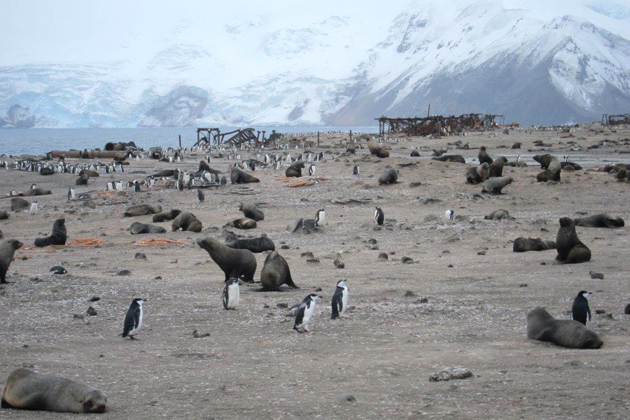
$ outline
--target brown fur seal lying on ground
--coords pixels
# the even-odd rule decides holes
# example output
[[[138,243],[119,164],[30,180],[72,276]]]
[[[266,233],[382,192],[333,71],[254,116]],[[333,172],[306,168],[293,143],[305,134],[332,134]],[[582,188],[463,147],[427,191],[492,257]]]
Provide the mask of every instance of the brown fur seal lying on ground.
[[[371,139],[371,140],[368,141],[368,148],[371,154],[376,156],[380,158],[386,158],[390,156],[389,151],[386,150],[382,147],[378,145],[375,141]]]
[[[437,157],[433,157],[432,160],[444,162],[450,162],[466,164],[464,157],[460,155],[442,155],[444,156]]]
[[[21,194],[23,196],[32,196],[49,195],[53,193],[51,192],[53,191],[40,188],[32,188],[28,190]]]
[[[231,221],[226,225],[228,226],[235,227],[235,228],[247,230],[248,229],[253,229],[257,227],[257,223],[253,220],[248,218],[242,218]]]
[[[257,183],[261,181],[257,178],[246,173],[235,167],[232,167],[230,174],[230,179],[232,184]]]
[[[162,207],[159,205],[152,205],[144,204],[142,205],[138,205],[127,208],[124,214],[124,217],[133,217],[142,216],[146,215],[159,213],[162,211]]]
[[[550,315],[544,308],[538,307],[527,314],[527,336],[529,339],[546,342],[550,342],[562,347],[580,349],[598,349],[602,347],[603,343],[602,339],[593,331],[589,329],[579,322],[574,320],[559,320]]]
[[[11,373],[5,383],[1,401],[2,408],[10,408],[17,409],[75,413],[104,413],[107,408],[107,398],[103,392],[87,385],[63,378],[49,375],[41,375],[28,369],[20,368]]]
[[[508,211],[503,209],[502,209],[494,211],[490,214],[485,216],[484,219],[489,220],[497,220],[510,219],[514,219],[514,218],[510,216]]]
[[[37,247],[44,247],[52,245],[65,245],[67,238],[67,231],[65,225],[65,219],[61,218],[56,220],[53,225],[52,234],[48,237],[35,239],[34,244]]]
[[[513,178],[508,176],[509,177],[501,177],[491,178],[485,181],[482,186],[482,192],[484,193],[497,194],[501,194],[503,188],[513,182]]]
[[[504,157],[500,157],[496,159],[489,165],[490,172],[488,177],[501,177],[503,173],[503,168],[507,163],[507,159]]]
[[[181,213],[181,211],[177,209],[173,209],[172,211],[159,213],[154,215],[152,219],[153,222],[156,223],[173,220],[174,219]]]
[[[267,256],[262,270],[261,271],[261,279],[260,277],[261,284],[264,290],[276,290],[283,284],[296,289],[299,287],[293,282],[288,264],[284,258],[274,250]]]
[[[482,146],[478,154],[478,157],[480,164],[486,163],[490,164],[489,165],[493,163],[493,159],[488,155],[487,150],[485,146]]]
[[[607,228],[615,228],[624,227],[625,223],[621,217],[614,216],[607,214],[599,214],[591,216],[573,219],[576,226],[586,227]]]
[[[558,254],[556,258],[556,263],[563,264],[569,264],[587,262],[591,259],[591,250],[583,244],[579,239],[576,232],[575,225],[572,219],[565,217],[559,220],[560,226],[556,240]]]
[[[98,177],[100,176],[98,172],[96,171],[86,169],[82,169],[79,174],[79,176],[86,174],[87,175],[91,178]]]
[[[215,238],[198,238],[197,243],[201,248],[206,250],[212,259],[220,268],[225,273],[225,282],[231,278],[243,278],[244,281],[253,283],[257,264],[255,256],[251,251],[244,249],[233,249],[221,243]]]
[[[234,236],[227,237],[225,243],[228,247],[235,249],[247,249],[255,253],[261,253],[265,251],[275,251],[275,245],[272,240],[264,234],[259,238],[247,238],[245,239]]]
[[[172,177],[175,175],[175,170],[162,170],[152,175],[153,178]]]
[[[55,172],[53,168],[51,167],[42,167],[39,172],[41,174],[39,175],[48,176],[53,175]]]
[[[204,172],[204,171],[217,175],[221,174],[222,172],[211,168],[205,161],[201,160],[199,164],[198,173]]]
[[[11,210],[15,212],[17,212],[30,208],[30,203],[26,200],[22,198],[18,197],[15,197],[11,199]]]
[[[183,231],[201,232],[202,228],[202,224],[192,213],[186,212],[182,212],[173,220],[172,225],[172,231],[176,231],[180,229]]]
[[[0,239],[0,284],[4,284],[8,283],[6,280],[6,273],[7,273],[14,256],[16,250],[22,247],[23,243],[15,239],[5,239],[7,240]],[[2,238],[1,231],[0,233],[0,238]]]
[[[466,175],[467,182],[471,184],[477,184],[483,182],[489,178],[490,170],[488,163],[484,163],[475,167],[471,167],[467,168]]]
[[[286,177],[301,177],[302,175],[301,171],[305,166],[304,162],[300,161],[296,161],[298,162],[294,162],[286,169],[285,174]]]
[[[162,227],[149,224],[145,224],[138,222],[134,222],[130,228],[131,234],[154,234],[165,233],[167,230]]]
[[[398,178],[398,174],[396,170],[392,168],[385,168],[378,180],[379,185],[387,185],[396,183]]]
[[[529,238],[519,237],[514,241],[513,248],[513,252],[543,251],[552,249],[556,249],[556,243],[552,241],[547,240],[543,240],[539,238]]]
[[[243,212],[244,216],[255,221],[264,221],[264,213],[253,204],[249,203],[241,203],[239,207],[239,211]]]

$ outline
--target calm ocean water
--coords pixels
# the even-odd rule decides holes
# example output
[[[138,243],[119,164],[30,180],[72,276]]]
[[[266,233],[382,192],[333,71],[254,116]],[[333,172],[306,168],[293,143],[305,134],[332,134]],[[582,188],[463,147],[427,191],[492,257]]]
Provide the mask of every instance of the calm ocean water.
[[[196,127],[168,127],[164,128],[101,128],[61,129],[0,129],[0,155],[42,154],[55,149],[58,150],[103,148],[106,143],[120,141],[125,142],[134,141],[137,146],[146,149],[152,146],[173,147],[178,146],[178,135],[182,135],[182,145],[190,147],[196,142]],[[356,133],[378,133],[378,126],[350,127],[302,126],[295,127],[285,126],[283,127],[256,127],[257,130],[265,130],[267,137],[273,129],[281,133],[287,133],[341,131],[347,132],[351,130]],[[230,127],[220,127],[222,132],[227,132],[235,129]]]

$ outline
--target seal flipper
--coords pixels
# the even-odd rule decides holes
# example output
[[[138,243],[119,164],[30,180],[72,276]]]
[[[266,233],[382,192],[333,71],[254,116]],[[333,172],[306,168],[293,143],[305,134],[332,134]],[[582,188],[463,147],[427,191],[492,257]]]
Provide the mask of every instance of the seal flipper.
[[[553,332],[552,328],[545,328],[535,337],[533,338],[536,340],[546,342],[554,342],[553,339]]]
[[[13,408],[3,397],[0,401],[0,407],[4,409],[8,409]]]

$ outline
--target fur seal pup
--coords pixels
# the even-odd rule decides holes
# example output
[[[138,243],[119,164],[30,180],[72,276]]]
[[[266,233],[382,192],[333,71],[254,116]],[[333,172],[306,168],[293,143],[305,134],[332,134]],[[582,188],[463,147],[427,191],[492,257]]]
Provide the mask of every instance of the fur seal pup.
[[[261,272],[260,279],[263,289],[269,291],[276,290],[283,284],[285,284],[291,288],[297,289],[299,288],[293,281],[288,264],[285,259],[277,251],[272,251],[266,258]]]
[[[257,183],[261,181],[259,179],[246,173],[235,167],[232,167],[230,174],[230,179],[232,184],[236,184]],[[223,186],[223,181],[222,184]]]
[[[489,165],[489,177],[501,177],[503,172],[504,165],[508,164],[507,163],[507,159],[504,157],[500,157],[496,159]]]
[[[509,176],[505,177],[501,177],[491,178],[483,182],[482,189],[482,193],[497,194],[501,194],[502,189],[513,182],[513,178]]]
[[[21,248],[23,245],[23,243],[16,239],[8,239],[4,240],[0,239],[0,284],[7,284],[6,277],[6,273],[7,273],[14,256],[16,250]]]
[[[233,249],[247,249],[254,253],[261,253],[265,251],[275,251],[275,245],[272,240],[264,234],[259,238],[253,238],[241,239],[235,236],[226,238],[225,245]]]
[[[251,251],[244,249],[232,249],[213,238],[208,237],[197,239],[197,244],[203,249],[207,251],[211,258],[225,274],[225,282],[232,278],[243,278],[243,281],[253,283],[257,264],[255,256]]]
[[[227,226],[229,226],[244,230],[253,229],[257,227],[257,223],[253,220],[248,218],[239,218],[228,223]]]
[[[201,232],[202,228],[202,224],[192,213],[186,212],[182,212],[172,221],[172,231],[176,231],[180,229],[183,231]]]
[[[494,211],[490,214],[485,216],[484,219],[487,220],[500,220],[507,219],[509,220],[514,218],[510,216],[508,211],[503,209],[498,210]]]
[[[488,155],[487,150],[485,146],[481,146],[480,149],[478,153],[478,157],[480,164],[487,163],[489,165],[493,163],[493,159]]]
[[[569,264],[587,262],[591,259],[591,250],[583,244],[578,238],[573,220],[567,217],[564,217],[559,220],[560,226],[556,240],[558,254],[556,258],[556,263],[561,264]]]
[[[249,203],[241,203],[239,207],[239,211],[243,213],[245,217],[251,219],[255,221],[264,221],[264,213],[253,204]]]
[[[599,336],[593,331],[589,329],[579,322],[572,320],[559,320],[550,315],[544,308],[538,307],[527,314],[527,336],[529,339],[546,342],[550,342],[562,347],[580,349],[598,349],[602,347],[603,342]]]
[[[65,219],[61,218],[56,220],[53,225],[52,233],[50,236],[43,238],[36,238],[33,244],[37,247],[44,247],[52,245],[65,245],[67,238],[67,230],[65,224]]]
[[[465,158],[461,155],[442,155],[444,156],[437,157],[433,157],[432,160],[444,162],[450,162],[466,164]]]
[[[577,296],[574,300],[572,307],[572,316],[573,320],[577,321],[586,326],[587,319],[587,315],[590,322],[591,318],[591,313],[590,308],[588,302],[588,297],[590,293],[586,291],[580,291]]]
[[[556,249],[556,244],[554,241],[544,240],[537,238],[531,238],[519,237],[514,241],[513,248],[513,252],[543,251],[552,249]]]
[[[154,215],[152,219],[153,223],[158,223],[175,219],[181,212],[181,211],[177,209],[173,209],[168,212],[162,212]]]
[[[624,227],[625,223],[621,217],[613,216],[609,214],[599,214],[586,217],[579,218],[573,219],[576,226],[584,227],[607,228],[615,228]]]
[[[26,200],[22,198],[18,197],[15,197],[11,199],[11,210],[15,212],[17,212],[30,208],[30,203]]]
[[[2,408],[7,408],[56,412],[81,413],[104,413],[107,408],[107,397],[103,392],[90,386],[67,379],[50,375],[41,375],[28,369],[21,368],[12,372],[5,382],[1,402]]]
[[[145,224],[138,222],[134,222],[130,228],[131,234],[155,234],[164,233],[167,231],[163,227],[157,226],[150,224]]]
[[[467,183],[473,184],[477,184],[486,181],[490,176],[490,166],[485,162],[480,165],[475,167],[471,167],[467,168],[466,175]]]
[[[379,185],[387,185],[396,183],[398,179],[398,175],[397,171],[393,168],[385,168],[378,180]]]
[[[51,195],[53,191],[44,189],[38,187],[36,188],[32,188],[22,193],[22,196],[34,196],[47,195]]]
[[[127,208],[124,214],[124,217],[134,217],[147,215],[152,214],[156,214],[162,212],[162,207],[159,205],[152,205],[144,204],[142,205],[138,205]]]
[[[301,171],[305,168],[305,165],[303,161],[299,161],[292,163],[289,167],[285,172],[285,176],[288,177],[301,177],[302,175]]]

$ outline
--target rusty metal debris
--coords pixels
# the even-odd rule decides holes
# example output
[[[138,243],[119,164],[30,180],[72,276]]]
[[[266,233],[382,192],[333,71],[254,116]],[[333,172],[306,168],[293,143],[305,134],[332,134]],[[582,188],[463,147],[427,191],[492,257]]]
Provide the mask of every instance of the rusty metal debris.
[[[434,116],[410,118],[389,118],[384,116],[375,119],[379,122],[379,133],[382,137],[387,133],[403,133],[409,136],[424,136],[436,133],[442,133],[446,134],[465,130],[469,130],[498,127],[497,119],[500,119],[502,124],[504,119],[504,115],[482,114],[465,114],[458,116],[448,116],[446,117],[438,115]]]
[[[602,118],[602,124],[607,126],[624,125],[630,124],[630,114],[626,114],[612,115],[604,114]]]
[[[254,128],[244,128],[222,133],[219,128],[197,128],[197,141],[194,146],[205,145],[212,147],[227,146],[255,145],[257,147],[269,145],[284,136],[273,129],[270,136],[266,138],[266,131],[255,130]]]

